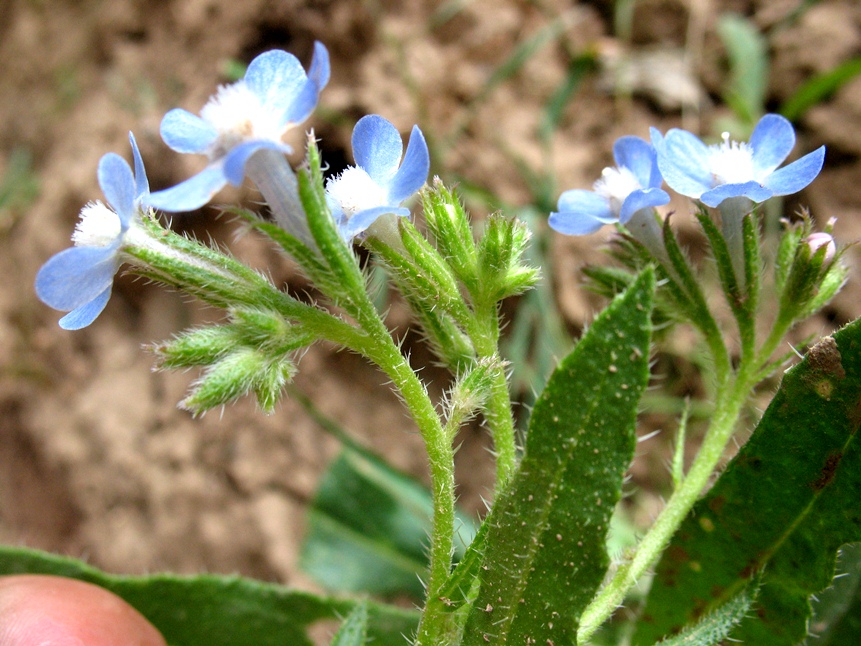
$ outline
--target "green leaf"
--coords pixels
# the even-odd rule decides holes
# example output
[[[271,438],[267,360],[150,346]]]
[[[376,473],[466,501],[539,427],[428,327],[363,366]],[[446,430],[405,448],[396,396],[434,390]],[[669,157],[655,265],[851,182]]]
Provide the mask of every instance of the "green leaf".
[[[737,625],[743,619],[753,603],[753,597],[745,590],[717,609],[702,619],[695,625],[686,629],[677,635],[660,642],[658,646],[712,646],[720,643],[728,637],[733,627]]]
[[[23,548],[0,547],[0,574],[48,574],[68,577],[96,584],[118,595],[139,611],[160,631],[171,646],[254,646],[313,645],[306,630],[317,621],[337,618],[351,612],[358,604],[354,601],[329,598],[235,576],[203,575],[186,577],[164,574],[137,577],[109,575],[79,561]],[[404,636],[414,633],[418,618],[417,613],[378,603],[368,603],[369,622],[368,633],[374,644],[393,646],[407,644]]]
[[[785,102],[780,111],[781,114],[791,121],[796,121],[801,118],[808,109],[827,99],[844,85],[853,79],[861,73],[861,57],[857,57],[840,64],[831,70],[820,74],[811,79],[804,84]]]
[[[767,43],[754,24],[742,16],[730,13],[721,16],[718,23],[718,32],[727,51],[730,65],[730,77],[724,98],[746,125],[752,126],[764,112],[764,104],[768,78],[768,64]]]
[[[334,590],[390,595],[406,593],[418,599],[424,596],[422,581],[427,571],[427,543],[433,511],[430,493],[418,482],[394,469],[372,454],[346,445],[339,457],[332,463],[324,476],[308,514],[306,537],[300,555],[300,566],[324,586]],[[464,515],[459,515],[460,529],[456,538],[458,555],[462,555],[475,533],[474,523]]]
[[[579,616],[601,582],[610,563],[605,544],[611,515],[620,495],[623,475],[633,456],[637,405],[648,379],[651,304],[654,287],[654,273],[647,269],[625,293],[611,303],[553,374],[533,410],[523,462],[508,488],[502,493],[491,511],[479,594],[468,618],[463,644],[470,646],[489,644],[565,644],[574,641]]]
[[[331,646],[363,646],[367,643],[368,615],[368,608],[366,602],[361,602],[356,604],[354,608],[346,618],[331,642]]]
[[[745,445],[709,493],[694,507],[661,559],[634,643],[646,644],[675,631],[733,596],[758,572],[765,568],[755,614],[732,635],[754,644],[794,644],[804,638],[810,610],[808,597],[828,586],[834,573],[835,553],[842,543],[861,540],[861,444],[855,440],[861,417],[861,322],[856,321],[813,347],[803,362],[787,372],[780,388],[749,442]]]

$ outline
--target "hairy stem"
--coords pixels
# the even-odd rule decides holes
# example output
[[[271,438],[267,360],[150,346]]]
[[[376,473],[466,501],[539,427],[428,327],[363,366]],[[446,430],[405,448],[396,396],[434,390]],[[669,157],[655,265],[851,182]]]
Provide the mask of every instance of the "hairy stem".
[[[499,366],[495,371],[492,390],[485,405],[485,417],[493,439],[496,456],[496,492],[499,493],[515,472],[517,464],[517,452],[511,402],[508,381],[504,364],[500,362]],[[475,323],[469,331],[478,359],[497,357],[500,331],[497,303],[476,307]]]

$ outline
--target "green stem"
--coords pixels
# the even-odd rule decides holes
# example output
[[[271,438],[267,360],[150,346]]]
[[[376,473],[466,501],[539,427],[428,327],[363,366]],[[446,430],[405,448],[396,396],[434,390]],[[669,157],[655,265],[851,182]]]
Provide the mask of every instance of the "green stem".
[[[387,331],[385,337],[389,343],[383,344],[383,339],[375,335],[380,341],[369,357],[381,367],[392,380],[400,392],[424,439],[429,461],[434,512],[430,543],[430,569],[427,587],[427,602],[419,627],[416,644],[437,644],[437,636],[443,631],[449,617],[441,601],[439,592],[449,577],[452,565],[453,537],[455,523],[454,452],[450,441],[433,406],[425,388],[394,343]]]
[[[585,643],[604,621],[610,617],[639,579],[664,551],[673,535],[698,499],[718,463],[735,428],[743,406],[752,389],[762,376],[760,372],[768,362],[791,325],[791,321],[779,320],[753,359],[748,361],[743,360],[734,379],[721,390],[712,420],[701,447],[688,472],[653,525],[639,544],[631,561],[623,565],[582,614],[578,634],[578,643]]]
[[[439,637],[445,630],[450,618],[441,600],[440,591],[451,574],[455,520],[454,451],[452,445],[425,387],[406,360],[365,293],[365,298],[357,304],[357,321],[369,337],[362,352],[388,375],[400,393],[425,442],[432,485],[432,497],[434,511],[429,550],[430,568],[427,586],[427,601],[419,627],[415,644],[436,645]]]
[[[500,364],[494,375],[492,390],[485,405],[485,417],[494,442],[494,448],[496,455],[496,492],[499,493],[515,472],[517,465],[517,451],[511,401],[508,381],[504,364]],[[468,331],[479,359],[497,357],[500,332],[497,304],[493,303],[485,306],[476,306],[474,319],[475,323]]]

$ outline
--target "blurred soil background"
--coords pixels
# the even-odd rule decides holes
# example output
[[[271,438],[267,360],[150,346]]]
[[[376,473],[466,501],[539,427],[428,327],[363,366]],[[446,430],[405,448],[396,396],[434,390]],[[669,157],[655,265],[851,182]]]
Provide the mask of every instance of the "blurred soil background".
[[[581,239],[563,238],[546,230],[546,215],[563,189],[588,188],[611,161],[611,146],[616,137],[679,126],[712,138],[737,114],[725,102],[734,74],[718,25],[728,11],[742,16],[762,33],[768,61],[763,107],[777,111],[810,79],[861,55],[861,5],[855,2],[660,0],[565,2],[561,0],[365,0],[0,0],[0,276],[0,459],[0,540],[80,557],[111,572],[235,572],[272,581],[311,585],[296,566],[305,509],[322,472],[339,448],[294,399],[286,397],[272,416],[262,415],[250,398],[196,419],[176,407],[195,373],[155,373],[146,346],[221,314],[159,286],[120,275],[107,309],[90,328],[72,333],[56,326],[60,315],[38,302],[31,287],[40,264],[67,245],[82,205],[102,196],[95,177],[100,155],[112,150],[129,159],[128,130],[136,133],[154,190],[171,186],[202,168],[204,159],[174,154],[160,141],[161,115],[174,106],[196,112],[237,67],[270,47],[286,49],[308,64],[313,40],[325,42],[332,56],[332,78],[311,121],[332,171],[352,162],[348,141],[353,123],[364,114],[379,112],[405,133],[418,122],[432,145],[433,172],[459,186],[477,218],[498,207],[520,210],[535,230],[535,254],[546,253],[544,292],[552,298],[508,303],[511,359],[528,352],[537,375],[546,374],[547,358],[564,353],[604,300],[581,289],[583,264],[608,261],[601,248],[609,233]],[[301,361],[296,387],[356,439],[426,481],[422,442],[382,374],[355,357],[318,344]],[[819,225],[836,216],[836,236],[843,243],[861,239],[861,77],[856,77],[796,116],[797,156],[826,143],[826,169],[810,188],[783,205],[788,216],[807,204]],[[641,445],[630,488],[640,490],[633,516],[646,523],[666,489],[668,457],[681,398],[704,395],[696,370],[696,337],[681,328],[656,357],[656,382],[672,395],[647,402],[642,432],[666,431]],[[236,227],[214,208],[173,217],[174,228],[219,241],[293,291],[311,289],[282,255],[257,236],[236,237]],[[480,512],[494,471],[484,430],[477,424],[462,432],[457,457],[463,506]],[[437,397],[449,382],[409,324],[408,314],[392,294],[390,323]],[[797,339],[827,332],[861,314],[861,283],[855,270],[850,284],[825,313],[797,332]],[[675,216],[694,257],[703,255],[687,202],[678,201]],[[218,203],[240,199],[252,207],[258,196],[247,187],[219,194]],[[527,402],[536,382],[521,369],[518,387]],[[775,384],[765,386],[763,405]],[[301,131],[291,140],[301,148]]]

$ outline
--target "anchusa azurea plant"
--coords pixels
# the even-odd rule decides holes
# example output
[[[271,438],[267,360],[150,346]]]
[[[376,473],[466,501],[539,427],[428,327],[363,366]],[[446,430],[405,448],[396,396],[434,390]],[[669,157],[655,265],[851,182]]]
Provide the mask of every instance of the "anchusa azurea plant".
[[[564,235],[589,235],[606,225],[616,226],[615,266],[587,268],[589,281],[613,297],[553,373],[531,411],[527,433],[518,445],[508,385],[509,368],[500,352],[500,301],[530,289],[540,272],[523,259],[531,233],[521,221],[497,212],[475,227],[454,191],[429,175],[430,155],[422,131],[414,125],[405,146],[398,127],[377,114],[362,117],[352,132],[354,166],[325,178],[323,156],[313,135],[308,136],[305,161],[293,169],[283,135],[309,118],[329,77],[329,53],[317,42],[308,72],[289,52],[269,51],[252,60],[242,81],[221,87],[197,115],[174,108],[162,120],[162,138],[174,151],[207,155],[206,169],[173,187],[150,193],[141,156],[132,137],[133,170],[114,152],[101,159],[97,174],[107,202],[86,205],[69,249],[48,260],[36,278],[36,292],[46,304],[69,313],[59,323],[69,329],[85,328],[104,310],[119,266],[187,292],[225,310],[223,322],[183,332],[153,347],[160,367],[201,370],[182,406],[197,414],[252,393],[264,411],[272,411],[309,345],[321,340],[363,356],[386,373],[425,440],[431,484],[430,493],[348,439],[315,500],[301,564],[328,588],[358,595],[329,597],[228,577],[145,577],[122,583],[76,562],[9,547],[0,554],[0,570],[60,573],[101,583],[134,602],[173,644],[249,644],[310,643],[306,628],[321,618],[342,619],[332,644],[655,644],[716,644],[731,638],[754,644],[794,644],[807,637],[814,595],[830,585],[839,547],[861,539],[861,450],[854,443],[861,392],[861,329],[855,323],[811,346],[807,358],[784,374],[782,385],[749,440],[715,480],[716,471],[755,389],[793,358],[785,338],[794,325],[827,305],[846,280],[845,250],[833,237],[833,221],[820,231],[806,212],[785,223],[778,241],[764,237],[759,205],[773,197],[794,194],[815,180],[824,162],[823,148],[781,167],[795,146],[794,127],[781,116],[763,116],[749,142],[723,141],[710,146],[683,129],[620,138],[613,148],[614,161],[590,190],[564,191],[548,225]],[[637,412],[648,383],[654,323],[691,326],[702,339],[711,393],[707,431],[694,442],[686,442],[682,417],[667,504],[634,547],[612,561],[606,544],[636,443]],[[292,257],[320,293],[315,303],[303,302],[223,252],[163,228],[156,210],[177,213],[202,207],[226,184],[240,185],[246,178],[256,185],[272,212],[269,219],[240,208],[230,210]],[[442,364],[452,371],[452,384],[441,401],[434,401],[378,312],[355,247],[361,245],[401,293]],[[492,505],[480,523],[456,511],[454,470],[455,437],[464,423],[480,415],[492,438],[497,471]],[[689,261],[667,212],[670,190],[691,199],[709,254],[701,264]],[[423,600],[419,611],[368,599],[367,595],[411,594]],[[717,275],[723,304],[703,289]]]

